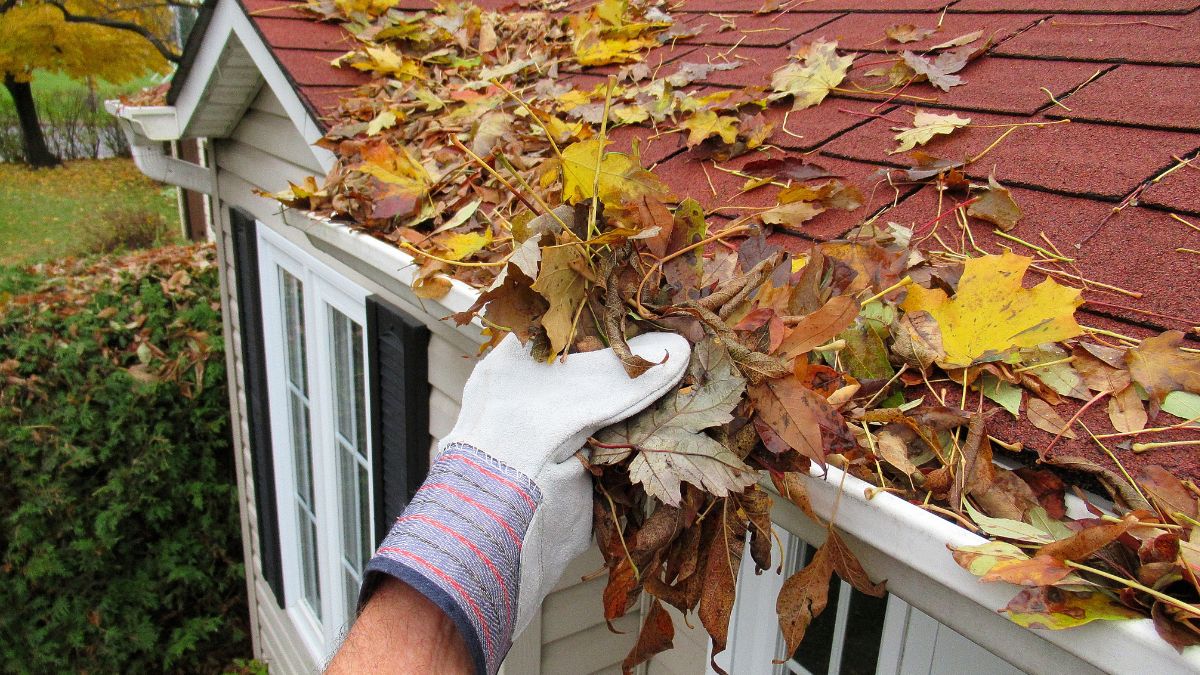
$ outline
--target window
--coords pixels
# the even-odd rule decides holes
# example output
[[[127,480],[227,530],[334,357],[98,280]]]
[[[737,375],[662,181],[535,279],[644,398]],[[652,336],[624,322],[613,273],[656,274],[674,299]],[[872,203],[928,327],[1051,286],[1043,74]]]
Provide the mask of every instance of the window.
[[[364,567],[374,547],[374,479],[367,422],[368,400],[365,330],[366,292],[261,224],[258,229],[265,354],[270,407],[285,607],[315,659],[322,663],[336,647],[351,622]]]
[[[976,675],[1021,675],[1019,670],[892,594],[879,599],[857,592],[834,575],[825,610],[810,625],[803,641],[795,653],[788,656],[775,620],[775,601],[785,579],[809,561],[815,550],[799,537],[776,526],[777,542],[772,557],[778,561],[782,543],[784,574],[776,575],[772,570],[756,576],[749,554],[744,557],[738,580],[736,603],[731,619],[727,652],[717,656],[718,663],[729,672],[741,675],[947,675],[969,671]],[[768,615],[773,621],[763,622]]]

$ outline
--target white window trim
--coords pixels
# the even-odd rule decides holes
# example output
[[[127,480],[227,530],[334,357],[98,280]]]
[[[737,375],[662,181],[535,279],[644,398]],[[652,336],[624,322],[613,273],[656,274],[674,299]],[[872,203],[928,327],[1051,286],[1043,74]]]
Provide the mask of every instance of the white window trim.
[[[271,421],[274,469],[286,612],[315,662],[325,663],[341,641],[349,624],[337,621],[341,617],[352,617],[356,598],[346,598],[341,577],[343,541],[338,459],[334,435],[335,403],[331,369],[330,334],[327,306],[334,308],[362,327],[364,360],[367,354],[366,291],[263,224],[257,221],[265,354]],[[295,478],[288,411],[282,307],[278,272],[280,268],[302,281],[306,333],[307,369],[312,453],[313,507],[317,517],[317,543],[322,622],[318,619],[303,600],[297,507],[293,501]],[[369,502],[374,505],[374,468],[368,461]],[[368,365],[364,363],[364,403],[369,411],[371,392],[365,381]],[[373,457],[370,434],[366,433],[367,457]],[[368,531],[374,532],[374,522],[368,524]],[[368,510],[369,517],[374,518],[374,508]]]

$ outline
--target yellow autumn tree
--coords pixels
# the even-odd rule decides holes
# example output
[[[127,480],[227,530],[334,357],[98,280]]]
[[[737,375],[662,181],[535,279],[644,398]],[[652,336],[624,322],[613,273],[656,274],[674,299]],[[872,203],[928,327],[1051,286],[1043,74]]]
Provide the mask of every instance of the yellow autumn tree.
[[[60,161],[47,149],[34,104],[31,81],[36,70],[62,73],[74,77],[93,77],[118,83],[143,75],[149,71],[165,72],[180,56],[171,40],[174,18],[173,7],[191,7],[191,0],[0,0],[0,74],[17,110],[27,164],[40,167],[57,165]]]

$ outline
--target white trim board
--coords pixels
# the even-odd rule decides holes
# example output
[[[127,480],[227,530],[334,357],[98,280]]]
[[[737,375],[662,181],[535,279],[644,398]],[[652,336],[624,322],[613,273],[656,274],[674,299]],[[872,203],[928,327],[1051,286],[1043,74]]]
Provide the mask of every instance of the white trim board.
[[[221,77],[220,64],[227,47],[240,46],[250,57],[262,78],[276,96],[291,121],[310,148],[321,167],[328,172],[337,160],[332,152],[314,145],[323,135],[299,95],[250,20],[236,0],[217,0],[211,19],[192,65],[179,91],[175,105],[181,135],[186,135],[199,107],[208,103],[206,97],[213,83]],[[245,105],[249,104],[256,92],[257,86],[246,94]],[[239,120],[243,114],[239,112],[236,116]]]

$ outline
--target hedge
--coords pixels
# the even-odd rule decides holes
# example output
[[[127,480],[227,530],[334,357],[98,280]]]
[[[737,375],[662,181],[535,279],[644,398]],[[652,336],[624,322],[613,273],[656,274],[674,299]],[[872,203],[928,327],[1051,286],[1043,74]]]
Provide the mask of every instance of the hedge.
[[[210,246],[183,246],[79,262],[49,263],[24,270],[0,269],[0,541],[0,671],[19,673],[74,672],[214,672],[250,652],[234,466],[229,427],[216,264]]]

